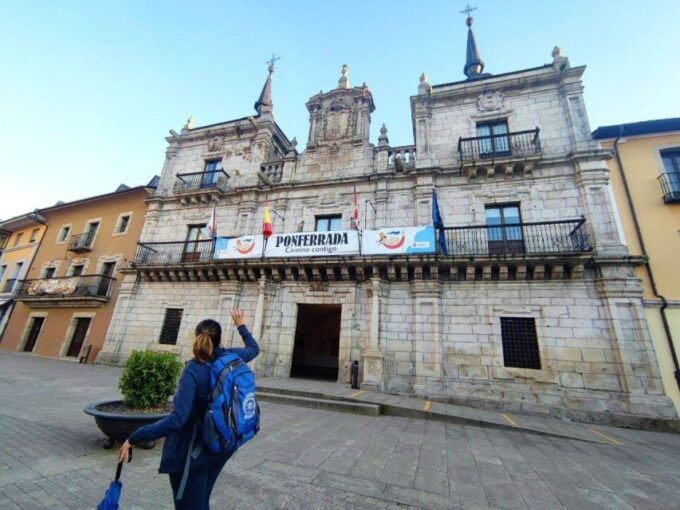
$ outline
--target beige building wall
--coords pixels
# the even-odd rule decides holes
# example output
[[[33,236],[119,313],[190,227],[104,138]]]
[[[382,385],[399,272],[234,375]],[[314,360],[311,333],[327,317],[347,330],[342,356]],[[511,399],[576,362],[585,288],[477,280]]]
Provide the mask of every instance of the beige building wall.
[[[22,225],[9,233],[4,250],[0,254],[0,305],[6,305],[0,311],[0,339],[13,311],[14,305],[11,301],[17,286],[17,281],[23,278],[27,275],[34,256],[47,227],[27,217],[20,220]]]
[[[39,304],[18,300],[2,338],[0,345],[2,349],[24,351],[29,331],[34,317],[44,317],[44,322],[34,346],[31,352],[50,357],[62,357],[66,355],[78,318],[91,318],[90,325],[82,346],[93,345],[88,359],[94,360],[102,346],[117,298],[119,285],[118,272],[127,266],[134,253],[143,224],[146,207],[145,200],[148,196],[148,188],[139,187],[129,190],[84,200],[40,211],[49,224],[44,238],[25,277],[31,280],[44,278],[47,268],[54,267],[54,278],[72,276],[74,265],[84,265],[82,275],[100,275],[105,262],[115,262],[113,276],[116,280],[111,288],[108,301],[98,306],[81,306],[53,298],[46,304],[45,300]],[[84,233],[88,222],[99,221],[99,226],[90,250],[79,254],[69,250],[69,243],[72,236]],[[117,232],[121,215],[130,216],[126,232]],[[64,228],[70,229],[65,240],[61,233]]]
[[[624,184],[624,174],[643,240],[658,293],[666,298],[668,305],[665,312],[673,339],[676,353],[680,354],[680,271],[677,266],[680,253],[680,204],[664,204],[662,189],[658,177],[665,171],[660,153],[663,149],[680,148],[680,132],[674,132],[625,137],[620,138],[617,147],[623,170],[614,154],[608,163],[610,169],[612,185],[626,242],[632,255],[639,256],[643,253]],[[680,389],[674,375],[675,369],[669,344],[660,312],[661,300],[654,294],[648,268],[642,263],[636,269],[636,273],[643,283],[646,315],[658,359],[665,391],[680,412]],[[601,141],[604,148],[613,150],[615,139]]]

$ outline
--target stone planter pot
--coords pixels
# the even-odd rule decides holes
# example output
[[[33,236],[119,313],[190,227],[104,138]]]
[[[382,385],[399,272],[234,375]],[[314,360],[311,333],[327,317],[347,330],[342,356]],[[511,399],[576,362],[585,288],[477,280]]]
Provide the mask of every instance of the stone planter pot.
[[[107,437],[104,448],[111,448],[115,441],[124,441],[138,428],[145,425],[153,423],[169,415],[171,412],[154,413],[144,414],[120,413],[109,411],[100,410],[98,407],[122,404],[122,400],[115,400],[111,401],[102,401],[90,404],[84,408],[84,412],[89,415],[93,416],[98,427]],[[153,448],[155,444],[154,440],[145,443],[137,445],[147,449]]]

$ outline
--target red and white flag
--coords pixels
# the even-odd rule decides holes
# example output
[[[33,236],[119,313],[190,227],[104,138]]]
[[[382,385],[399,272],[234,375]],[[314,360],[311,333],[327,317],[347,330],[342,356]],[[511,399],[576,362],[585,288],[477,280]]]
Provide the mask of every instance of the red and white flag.
[[[359,222],[360,220],[359,215],[359,211],[358,207],[357,198],[356,188],[354,186],[354,203],[352,215],[352,227],[357,230],[360,230],[360,226]]]
[[[213,206],[210,218],[206,228],[209,236],[212,239],[217,238],[216,211],[216,207],[214,204]]]

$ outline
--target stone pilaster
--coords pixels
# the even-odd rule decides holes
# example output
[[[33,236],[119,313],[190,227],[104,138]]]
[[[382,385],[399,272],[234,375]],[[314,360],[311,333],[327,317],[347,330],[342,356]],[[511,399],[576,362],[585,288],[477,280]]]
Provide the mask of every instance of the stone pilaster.
[[[429,168],[434,165],[431,150],[431,136],[432,112],[430,96],[431,87],[428,85],[419,87],[419,96],[413,100],[412,109],[414,119],[416,152],[416,169]]]
[[[126,334],[127,327],[129,323],[127,315],[129,310],[135,305],[133,295],[137,280],[137,272],[132,270],[121,271],[121,281],[115,306],[109,328],[107,332],[104,344],[97,357],[96,362],[106,364],[119,364],[123,361],[123,349],[127,339]]]
[[[237,308],[241,289],[241,282],[237,280],[229,280],[220,283],[220,290],[218,310],[218,316],[216,320],[224,325],[231,324],[231,319],[228,312],[232,308]],[[235,345],[235,338],[238,334],[234,327],[225,327],[223,333],[223,338],[222,342],[225,347],[231,347]]]
[[[611,349],[619,369],[618,379],[609,374],[588,374],[584,376],[586,387],[619,391],[625,394],[623,401],[625,411],[633,414],[658,415],[675,416],[674,405],[664,394],[660,375],[653,345],[646,321],[642,301],[642,289],[640,281],[634,274],[631,266],[615,265],[600,266],[600,276],[596,281],[596,287],[603,301],[612,336]]]
[[[414,191],[414,200],[415,204],[414,211],[415,212],[414,225],[424,225],[431,224],[432,218],[431,202],[432,196],[432,188],[434,183],[432,175],[419,175],[418,174]]]
[[[414,309],[414,334],[412,346],[412,359],[414,371],[413,384],[413,391],[422,394],[434,394],[442,391],[442,359],[440,330],[441,318],[441,292],[440,283],[435,280],[412,280],[411,285]]]
[[[591,240],[598,255],[611,256],[627,256],[627,248],[621,244],[614,214],[614,205],[610,188],[609,172],[603,159],[595,158],[577,158],[575,162],[576,180],[580,195],[580,202],[586,218],[586,225],[591,235]]]
[[[381,388],[382,384],[383,360],[380,343],[380,317],[381,297],[386,297],[387,289],[378,276],[371,279],[371,309],[369,335],[365,350],[362,355],[363,361],[363,384]]]

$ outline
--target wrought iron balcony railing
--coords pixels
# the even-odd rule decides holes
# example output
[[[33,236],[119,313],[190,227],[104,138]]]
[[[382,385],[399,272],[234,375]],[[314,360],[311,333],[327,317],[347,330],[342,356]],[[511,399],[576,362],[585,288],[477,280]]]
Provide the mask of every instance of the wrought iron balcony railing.
[[[593,250],[585,227],[585,218],[576,220],[568,220],[549,222],[539,222],[502,225],[469,226],[463,227],[448,227],[444,228],[447,251],[450,256],[498,255],[560,255],[584,253]]]
[[[174,189],[174,193],[189,193],[214,190],[223,192],[227,189],[228,175],[225,171],[221,170],[179,174],[177,174]]]
[[[21,280],[16,295],[16,300],[67,300],[77,298],[96,298],[103,301],[108,300],[115,278],[102,275],[82,275],[78,276],[35,279]]]
[[[663,194],[663,199],[665,203],[676,203],[680,202],[680,173],[676,172],[668,172],[661,174],[658,178],[659,182],[660,182]]]
[[[71,236],[68,247],[68,250],[74,252],[82,252],[91,251],[95,235],[95,232],[87,232],[85,233]]]
[[[539,127],[532,130],[466,138],[459,138],[458,147],[461,162],[466,163],[498,160],[503,159],[522,158],[540,155],[541,151],[539,133]]]
[[[138,243],[137,248],[133,262],[136,265],[169,265],[199,263],[208,262],[213,259],[214,244],[212,239],[206,240],[172,242],[155,242],[151,243],[143,242]]]

